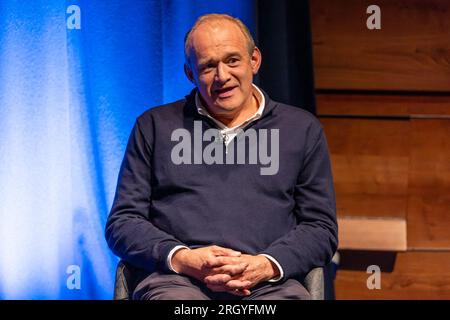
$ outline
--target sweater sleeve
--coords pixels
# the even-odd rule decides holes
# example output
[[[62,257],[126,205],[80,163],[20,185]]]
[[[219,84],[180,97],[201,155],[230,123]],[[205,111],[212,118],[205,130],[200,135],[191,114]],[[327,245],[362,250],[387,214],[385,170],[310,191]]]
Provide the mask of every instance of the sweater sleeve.
[[[169,272],[166,262],[168,254],[175,246],[184,244],[171,235],[152,224],[150,219],[151,183],[151,145],[146,140],[138,121],[137,121],[130,136],[120,171],[114,201],[105,228],[105,235],[108,245],[114,254],[140,268],[152,271],[157,267]]]
[[[313,268],[326,265],[331,259],[337,248],[338,243],[335,198],[331,167],[326,139],[321,127],[319,131],[311,141],[311,146],[307,149],[301,170],[298,176],[294,194],[295,202],[295,211],[298,223],[296,227],[270,245],[262,252],[273,256],[281,265],[284,271],[284,278],[303,277]]]

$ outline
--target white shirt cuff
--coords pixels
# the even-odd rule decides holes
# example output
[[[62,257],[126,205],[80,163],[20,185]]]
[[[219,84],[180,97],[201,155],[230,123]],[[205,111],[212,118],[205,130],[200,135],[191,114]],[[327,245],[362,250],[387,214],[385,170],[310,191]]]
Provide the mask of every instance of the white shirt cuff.
[[[274,278],[267,281],[269,282],[276,282],[282,279],[284,275],[284,274],[283,270],[281,266],[276,259],[269,255],[265,254],[259,254],[263,256],[264,256],[274,263],[275,264],[279,271],[279,276],[276,278]]]
[[[177,245],[170,251],[167,257],[166,263],[169,269],[174,272],[178,274],[173,268],[171,263],[172,257],[176,251],[177,251],[184,248],[189,249],[187,246],[179,245]]]

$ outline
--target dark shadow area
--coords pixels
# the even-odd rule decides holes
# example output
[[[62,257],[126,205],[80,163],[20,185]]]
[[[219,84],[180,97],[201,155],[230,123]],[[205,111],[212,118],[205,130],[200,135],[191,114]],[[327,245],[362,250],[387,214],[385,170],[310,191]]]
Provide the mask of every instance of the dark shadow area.
[[[256,42],[262,52],[263,60],[256,82],[275,100],[302,108],[314,114],[316,113],[315,101],[310,17],[308,0],[282,0],[278,1],[266,0],[255,1],[256,11]]]
[[[373,265],[378,265],[383,272],[392,272],[394,268],[397,252],[377,251],[369,251],[347,250],[339,250],[340,260],[339,269],[361,271],[366,271],[368,266]]]

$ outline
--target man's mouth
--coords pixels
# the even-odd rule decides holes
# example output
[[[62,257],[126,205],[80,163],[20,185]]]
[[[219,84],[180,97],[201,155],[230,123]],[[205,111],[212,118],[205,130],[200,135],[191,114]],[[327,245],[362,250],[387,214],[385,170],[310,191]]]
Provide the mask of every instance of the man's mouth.
[[[233,89],[237,88],[235,87],[225,87],[227,88],[222,88],[214,90],[214,91],[220,99],[221,98],[225,98],[230,97],[233,93]]]

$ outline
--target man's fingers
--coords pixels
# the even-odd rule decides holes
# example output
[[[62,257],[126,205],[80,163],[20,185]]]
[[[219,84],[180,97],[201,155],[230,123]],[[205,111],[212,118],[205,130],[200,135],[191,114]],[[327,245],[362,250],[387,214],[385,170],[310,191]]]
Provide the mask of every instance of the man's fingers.
[[[236,265],[242,263],[242,260],[238,257],[237,257],[220,256],[215,259],[218,265],[216,266],[229,265]]]
[[[213,253],[216,255],[230,256],[235,257],[239,257],[241,254],[241,252],[237,251],[231,249],[218,246],[213,246],[212,249]]]
[[[219,275],[214,275],[205,277],[204,279],[204,283],[208,286],[220,286],[224,287],[229,290],[240,290],[247,289],[252,283],[251,281],[245,280],[244,281],[235,279],[233,281],[232,279],[229,275],[223,274],[217,274]]]
[[[239,290],[248,289],[249,286],[251,286],[252,282],[247,280],[243,281],[239,280],[230,280],[224,285],[230,290],[234,290],[238,289]]]
[[[226,265],[237,265],[241,263],[242,262],[239,257],[219,256],[217,257],[209,258],[205,263],[205,267],[209,268],[213,268],[220,267]]]
[[[248,263],[241,263],[237,265],[226,265],[219,267],[214,268],[210,271],[214,274],[227,274],[233,276],[240,274],[244,272],[248,265]]]
[[[227,274],[218,274],[214,275],[208,276],[204,278],[204,282],[208,285],[219,285],[223,286],[224,285],[229,281],[231,280],[231,276]]]
[[[229,293],[240,296],[249,296],[251,293],[252,292],[248,289],[243,289],[241,290],[236,290],[228,291]]]

